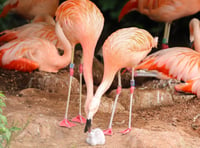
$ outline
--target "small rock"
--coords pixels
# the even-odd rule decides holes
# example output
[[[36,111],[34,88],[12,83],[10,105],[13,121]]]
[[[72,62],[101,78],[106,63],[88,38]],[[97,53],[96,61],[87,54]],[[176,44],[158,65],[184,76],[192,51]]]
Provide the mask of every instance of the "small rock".
[[[113,104],[114,106],[114,101],[111,100],[113,99],[106,97],[102,97],[99,109],[99,112],[107,113],[111,113],[112,112]],[[118,102],[116,106],[116,108],[115,113],[117,113],[125,111],[125,108]]]
[[[31,88],[37,88],[43,90],[45,90],[47,92],[54,93],[58,93],[64,95],[66,95],[68,92],[69,82],[69,78],[70,76],[68,72],[64,73],[60,73],[58,76],[58,74],[50,73],[39,72],[35,72],[35,73],[34,77],[31,78],[28,84],[28,87]],[[72,94],[78,94],[79,92],[79,81],[75,78],[73,76],[72,80],[71,91]]]
[[[163,106],[170,105],[174,104],[172,96],[167,90],[161,89],[155,89],[157,90],[151,89],[135,89],[134,93],[133,102],[133,108],[134,110],[141,109],[152,108],[158,106]],[[121,94],[120,94],[118,102],[122,104],[125,108],[127,110],[129,110],[130,98],[130,90],[128,89],[122,89]],[[115,98],[116,92],[116,90],[113,90],[108,96],[112,98]]]

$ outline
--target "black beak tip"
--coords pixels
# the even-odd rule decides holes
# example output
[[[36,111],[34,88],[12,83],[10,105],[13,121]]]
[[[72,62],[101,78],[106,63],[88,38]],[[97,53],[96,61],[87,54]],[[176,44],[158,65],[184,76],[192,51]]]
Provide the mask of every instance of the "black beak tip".
[[[90,133],[91,129],[91,119],[87,119],[84,131],[85,133],[89,131]]]

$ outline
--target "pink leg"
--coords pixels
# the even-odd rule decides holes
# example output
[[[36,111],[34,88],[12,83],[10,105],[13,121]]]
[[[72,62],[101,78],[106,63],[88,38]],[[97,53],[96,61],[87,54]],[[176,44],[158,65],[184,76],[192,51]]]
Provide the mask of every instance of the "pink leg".
[[[64,121],[63,119],[60,123],[60,126],[69,128],[75,126],[75,124],[74,124],[69,121],[67,115],[68,117],[68,112],[69,104],[70,100],[71,88],[72,79],[74,71],[74,65],[72,62],[70,65],[70,76],[69,87],[67,101],[66,109],[65,116]]]
[[[115,101],[113,107],[111,116],[109,125],[108,129],[107,129],[103,131],[104,133],[104,135],[110,135],[111,137],[112,133],[112,123],[114,115],[114,114],[116,107],[117,101],[121,91],[121,79],[120,72],[118,72],[118,83],[117,94],[115,98]]]
[[[120,131],[120,133],[125,134],[129,133],[131,130],[131,123],[132,109],[133,99],[133,95],[135,87],[134,74],[134,69],[132,69],[132,78],[130,84],[131,84],[130,91],[130,103],[129,118],[129,123],[128,128],[123,131]]]
[[[82,124],[86,123],[86,119],[81,115],[81,108],[82,104],[81,106],[82,102],[81,99],[82,101],[82,80],[83,68],[83,64],[81,63],[79,67],[80,77],[80,93],[79,97],[80,95],[79,102],[79,115],[72,119],[72,121],[77,122]]]

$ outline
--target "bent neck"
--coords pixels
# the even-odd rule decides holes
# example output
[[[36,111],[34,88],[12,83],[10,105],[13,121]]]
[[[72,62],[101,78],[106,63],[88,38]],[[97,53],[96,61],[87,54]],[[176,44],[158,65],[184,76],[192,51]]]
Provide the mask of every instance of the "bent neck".
[[[92,99],[94,93],[93,90],[94,92],[93,83],[93,69],[92,71],[93,63],[94,54],[96,43],[96,41],[93,42],[92,39],[90,41],[87,39],[89,42],[86,41],[86,42],[81,43],[83,50],[83,74],[86,85],[87,91],[87,100],[88,100]]]
[[[59,23],[60,22],[56,22],[55,30],[58,37],[58,38],[62,44],[63,45],[64,53],[61,57],[60,55],[60,59],[59,57],[57,64],[58,63],[62,65],[66,65],[66,66],[70,63],[71,59],[72,47],[70,43],[66,37]]]
[[[94,96],[99,99],[101,99],[101,98],[106,91],[108,90],[112,83],[114,79],[115,73],[116,75],[117,70],[113,68],[106,65],[104,65],[104,73],[103,78],[101,83],[97,89],[96,92]]]

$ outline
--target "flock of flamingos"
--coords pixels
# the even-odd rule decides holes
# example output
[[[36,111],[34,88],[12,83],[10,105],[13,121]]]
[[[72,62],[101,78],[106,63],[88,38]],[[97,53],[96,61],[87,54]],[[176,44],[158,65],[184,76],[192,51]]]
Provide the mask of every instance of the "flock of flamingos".
[[[104,72],[102,82],[94,94],[92,68],[95,47],[100,36],[104,25],[104,16],[96,5],[89,0],[66,0],[59,5],[59,0],[6,0],[4,7],[0,17],[4,17],[8,13],[12,11],[19,14],[32,22],[10,30],[5,30],[0,33],[0,68],[11,69],[26,72],[31,72],[36,69],[48,72],[57,72],[61,69],[69,65],[70,69],[70,85],[74,71],[74,49],[77,43],[81,43],[83,55],[80,65],[80,77],[83,74],[87,89],[87,96],[85,104],[85,110],[87,119],[83,118],[80,110],[78,116],[71,121],[86,123],[85,132],[90,131],[93,117],[98,110],[102,95],[107,91],[111,84],[116,73],[118,73],[118,84],[117,93],[114,104],[116,103],[121,90],[121,86],[120,69],[125,68],[131,68],[130,95],[130,103],[129,124],[127,129],[121,132],[125,134],[131,131],[131,118],[133,94],[135,86],[134,77],[136,70],[156,71],[160,78],[165,78],[181,80],[185,82],[174,86],[177,91],[187,92],[195,94],[200,98],[200,43],[198,42],[200,37],[200,23],[197,18],[193,18],[188,26],[190,30],[190,41],[193,42],[194,49],[186,47],[175,47],[169,48],[167,44],[170,31],[170,25],[172,21],[182,17],[192,15],[200,11],[200,0],[130,0],[123,7],[119,16],[120,21],[126,13],[133,11],[137,11],[148,16],[152,20],[166,23],[163,39],[163,49],[149,55],[152,48],[157,46],[158,39],[154,37],[146,30],[135,27],[122,28],[112,33],[105,41],[103,45]],[[76,125],[68,120],[68,111],[71,87],[69,87],[65,117],[60,123],[60,126],[69,127]],[[105,135],[112,135],[112,122],[116,105],[114,105],[109,126],[107,130],[103,130]],[[58,53],[58,48],[64,51],[63,56]],[[145,74],[148,76],[148,72]]]

